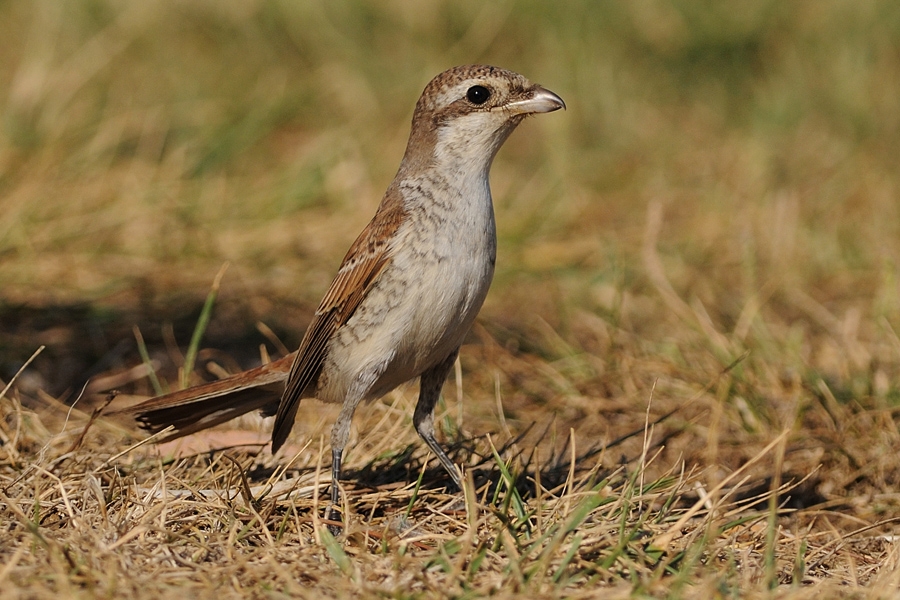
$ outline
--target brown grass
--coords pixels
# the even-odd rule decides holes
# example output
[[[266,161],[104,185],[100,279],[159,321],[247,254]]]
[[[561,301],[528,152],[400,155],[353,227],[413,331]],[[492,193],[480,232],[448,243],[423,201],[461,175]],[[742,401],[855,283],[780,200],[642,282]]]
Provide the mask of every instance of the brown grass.
[[[363,411],[347,461],[349,472],[344,487],[349,527],[337,542],[324,526],[328,424],[323,421],[295,438],[308,441],[277,458],[252,445],[196,454],[168,446],[169,458],[150,445],[127,446],[128,433],[104,419],[93,421],[78,410],[59,406],[40,417],[9,398],[3,405],[2,436],[5,453],[0,500],[8,513],[3,579],[28,596],[133,597],[311,595],[334,597],[393,594],[591,597],[600,586],[615,598],[639,594],[708,597],[712,594],[764,594],[769,587],[783,587],[780,596],[795,598],[845,594],[862,586],[878,596],[896,588],[897,556],[892,540],[878,533],[893,520],[850,498],[794,509],[789,496],[804,502],[824,476],[821,468],[805,481],[796,475],[799,440],[787,429],[731,473],[668,458],[672,450],[660,438],[684,438],[682,419],[673,416],[638,429],[633,439],[586,449],[572,430],[569,446],[550,452],[552,435],[544,433],[542,445],[513,440],[495,450],[496,436],[454,443],[457,460],[467,466],[468,484],[464,494],[444,492],[445,478],[416,441],[407,418],[414,400],[411,390],[403,390]],[[452,420],[455,406],[440,417]],[[712,386],[720,390],[728,375]]]

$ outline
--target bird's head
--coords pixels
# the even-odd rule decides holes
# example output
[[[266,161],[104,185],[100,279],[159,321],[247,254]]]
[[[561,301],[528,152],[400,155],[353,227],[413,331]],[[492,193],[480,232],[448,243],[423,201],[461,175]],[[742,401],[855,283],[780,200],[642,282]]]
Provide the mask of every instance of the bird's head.
[[[437,165],[467,170],[488,169],[494,156],[508,136],[527,115],[555,111],[566,106],[559,96],[516,73],[492,66],[468,65],[450,69],[436,76],[425,88],[415,108],[408,148],[401,168],[424,168]]]

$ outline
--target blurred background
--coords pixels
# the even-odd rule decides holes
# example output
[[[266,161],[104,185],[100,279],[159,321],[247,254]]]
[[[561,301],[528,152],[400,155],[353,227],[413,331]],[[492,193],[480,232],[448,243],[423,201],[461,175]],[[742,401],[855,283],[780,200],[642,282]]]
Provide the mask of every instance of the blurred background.
[[[257,324],[264,322],[289,349],[294,346],[348,246],[371,216],[402,157],[414,103],[429,78],[454,64],[490,63],[520,72],[564,97],[569,110],[524,122],[496,158],[492,181],[500,240],[495,283],[463,358],[467,395],[502,398],[512,423],[551,418],[614,438],[641,423],[655,385],[653,413],[681,406],[737,359],[745,357],[729,377],[680,415],[676,429],[693,431],[707,460],[718,459],[720,431],[735,445],[763,443],[784,427],[796,429],[792,456],[801,470],[828,460],[852,474],[865,467],[876,485],[897,472],[866,453],[896,452],[900,329],[900,4],[891,1],[841,0],[716,2],[711,0],[412,1],[176,0],[38,0],[0,2],[0,378],[8,380],[41,343],[48,347],[18,382],[25,395],[71,396],[87,378],[138,364],[132,327],[139,326],[150,348],[178,361],[215,274],[229,261],[205,343],[244,368],[258,360],[260,343],[279,353]],[[857,425],[863,445],[853,450],[844,434]],[[135,393],[152,393],[145,380],[133,383]],[[497,427],[491,399],[483,418]]]

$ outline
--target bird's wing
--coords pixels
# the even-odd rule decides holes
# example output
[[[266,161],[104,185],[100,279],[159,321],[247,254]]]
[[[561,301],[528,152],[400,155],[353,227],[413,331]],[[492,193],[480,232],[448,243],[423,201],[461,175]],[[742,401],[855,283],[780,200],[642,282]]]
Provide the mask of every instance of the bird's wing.
[[[399,192],[393,186],[387,193],[376,214],[348,251],[336,276],[320,304],[300,344],[276,416],[272,440],[272,453],[276,452],[284,442],[292,427],[300,400],[307,389],[315,383],[321,371],[328,342],[338,329],[348,321],[367,294],[379,275],[391,260],[390,240],[400,225],[405,215]]]

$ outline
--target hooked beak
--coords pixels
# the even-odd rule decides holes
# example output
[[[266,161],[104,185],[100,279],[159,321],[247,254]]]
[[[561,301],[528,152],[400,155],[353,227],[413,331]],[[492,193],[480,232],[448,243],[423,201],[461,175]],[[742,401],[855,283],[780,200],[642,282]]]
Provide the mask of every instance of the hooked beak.
[[[535,85],[526,92],[526,97],[522,99],[511,102],[503,106],[502,109],[509,112],[514,115],[521,115],[537,113],[545,113],[567,108],[565,102],[556,94],[540,86]]]

